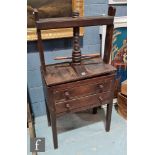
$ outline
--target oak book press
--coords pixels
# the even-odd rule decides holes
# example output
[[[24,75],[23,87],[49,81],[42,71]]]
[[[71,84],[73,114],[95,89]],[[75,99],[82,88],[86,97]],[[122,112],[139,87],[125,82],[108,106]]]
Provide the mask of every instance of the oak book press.
[[[53,139],[54,143],[54,148],[58,148],[57,132],[56,123],[56,118],[61,115],[64,115],[65,113],[76,112],[88,109],[93,108],[94,114],[98,106],[102,105],[107,104],[106,122],[106,131],[110,131],[110,126],[112,109],[114,86],[114,81],[116,70],[114,67],[109,64],[110,54],[112,46],[113,24],[115,13],[115,8],[109,6],[108,15],[109,16],[80,17],[78,12],[73,12],[73,17],[53,18],[39,19],[38,13],[36,9],[34,9],[35,18],[37,31],[38,43],[38,47],[40,56],[41,66],[41,71],[44,87],[45,100],[47,109],[47,113],[48,123],[50,125],[52,124]],[[73,61],[46,65],[44,57],[44,52],[41,35],[41,30],[54,29],[58,29],[61,28],[73,28],[73,46],[72,57],[68,57]],[[99,55],[82,55],[80,49],[79,38],[79,31],[80,27],[93,26],[97,25],[107,25],[104,56],[103,60]],[[64,59],[62,58],[56,58],[59,59]]]

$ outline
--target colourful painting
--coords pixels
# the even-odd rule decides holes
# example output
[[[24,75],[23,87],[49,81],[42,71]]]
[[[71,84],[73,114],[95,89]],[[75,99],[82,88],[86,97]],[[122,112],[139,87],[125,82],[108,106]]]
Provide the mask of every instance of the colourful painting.
[[[127,79],[127,28],[125,27],[121,27],[119,28],[115,28],[113,38],[113,45],[111,57],[111,64],[117,68],[117,78],[120,78],[120,82],[121,82]]]

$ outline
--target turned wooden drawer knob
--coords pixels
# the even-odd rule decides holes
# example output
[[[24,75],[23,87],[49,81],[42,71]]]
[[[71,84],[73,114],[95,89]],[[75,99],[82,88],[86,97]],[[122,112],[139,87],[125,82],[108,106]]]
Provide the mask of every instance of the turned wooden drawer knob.
[[[66,105],[67,110],[70,111],[70,106],[68,102]]]
[[[103,103],[103,99],[100,95],[99,100],[101,105]]]
[[[104,87],[102,84],[100,85],[99,86],[99,91],[102,92]]]
[[[68,99],[70,98],[70,96],[69,92],[66,91],[65,94],[65,98]]]

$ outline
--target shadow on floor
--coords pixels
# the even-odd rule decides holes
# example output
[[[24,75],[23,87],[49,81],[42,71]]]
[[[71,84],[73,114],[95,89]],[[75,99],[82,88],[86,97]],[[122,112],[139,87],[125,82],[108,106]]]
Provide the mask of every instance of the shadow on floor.
[[[101,121],[105,122],[105,109],[98,108],[98,113],[96,114],[92,114],[92,109],[87,110],[80,112],[69,114],[64,115],[58,118],[57,121],[57,127],[58,133],[63,133],[61,132],[69,131],[75,129],[77,129],[81,127],[87,126],[94,123],[101,122]]]

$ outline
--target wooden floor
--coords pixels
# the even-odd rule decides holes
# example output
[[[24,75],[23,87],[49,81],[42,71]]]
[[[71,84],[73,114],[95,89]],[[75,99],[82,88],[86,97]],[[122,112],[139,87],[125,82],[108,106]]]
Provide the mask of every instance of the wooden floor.
[[[58,137],[59,147],[57,150],[54,150],[53,145],[51,128],[47,126],[47,121],[46,116],[37,117],[35,126],[36,128],[36,136],[39,137],[45,137],[46,144],[45,152],[41,152],[37,154],[40,155],[126,155],[127,149],[127,140],[126,135],[127,125],[126,120],[125,120],[118,114],[114,108],[113,109],[111,131],[107,133],[104,128],[104,122],[105,116],[104,109],[100,109],[96,115],[91,115],[91,111],[87,111],[74,114],[68,114],[64,117],[60,117],[57,122],[58,131],[59,131]],[[29,131],[28,134],[28,155],[31,155],[29,144]]]

